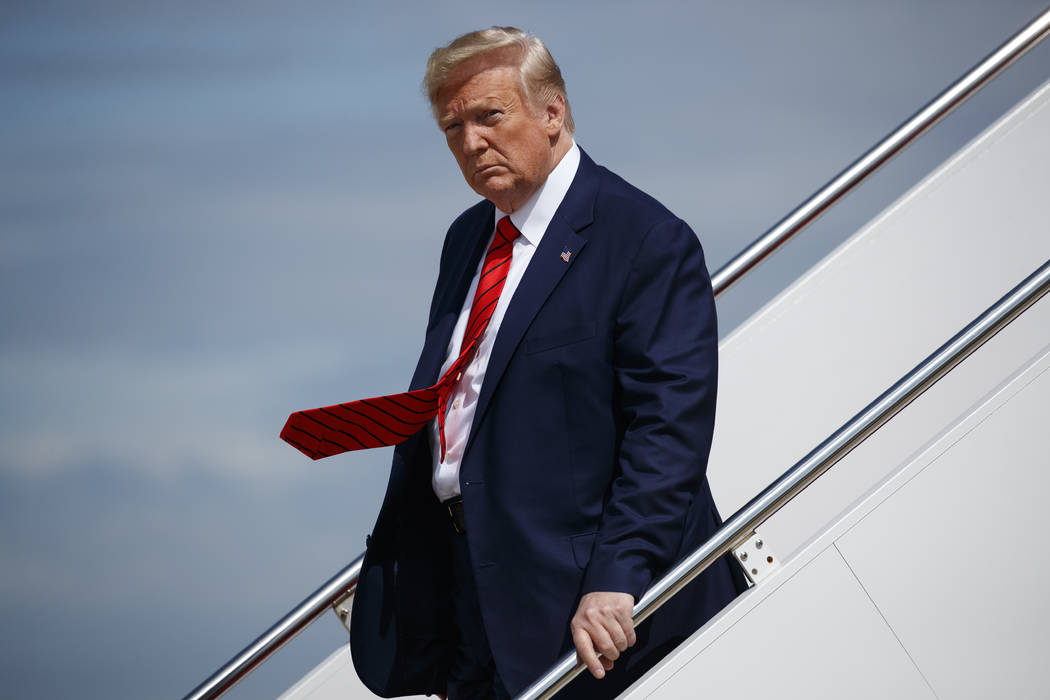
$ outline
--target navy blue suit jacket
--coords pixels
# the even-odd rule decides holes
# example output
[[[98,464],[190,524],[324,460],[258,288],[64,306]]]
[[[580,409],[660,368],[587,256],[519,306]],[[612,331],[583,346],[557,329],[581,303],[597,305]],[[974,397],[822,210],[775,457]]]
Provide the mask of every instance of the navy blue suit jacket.
[[[721,523],[704,476],[714,425],[717,367],[717,334],[714,302],[701,248],[692,230],[662,205],[582,154],[578,171],[510,303],[494,343],[460,472],[469,545],[485,626],[500,677],[511,694],[520,691],[572,647],[568,624],[582,595],[594,591],[624,591],[638,598],[657,577],[704,541]],[[368,548],[353,607],[351,645],[357,671],[370,690],[384,696],[443,691],[454,644],[449,601],[448,517],[431,490],[431,454],[424,430],[395,449],[388,490]],[[485,200],[462,214],[448,229],[424,344],[411,387],[431,386],[437,379],[456,320],[494,225],[494,206]],[[638,629],[639,642],[620,659],[613,673],[640,673],[709,618],[745,586],[741,574],[723,559]],[[614,690],[612,678],[584,681],[603,691]]]

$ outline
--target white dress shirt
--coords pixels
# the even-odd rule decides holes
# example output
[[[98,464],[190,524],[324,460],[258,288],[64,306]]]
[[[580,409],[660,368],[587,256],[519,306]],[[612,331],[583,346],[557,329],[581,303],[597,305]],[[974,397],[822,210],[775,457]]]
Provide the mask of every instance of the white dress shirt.
[[[428,426],[433,462],[432,486],[439,500],[444,501],[460,495],[459,470],[494,342],[509,303],[550,222],[568,190],[575,175],[580,161],[580,151],[574,143],[540,187],[510,218],[521,234],[514,242],[511,261],[503,290],[474,357],[462,373],[462,377],[453,390],[445,421],[446,455],[442,463],[439,432],[436,418]],[[482,255],[452,334],[439,376],[443,375],[459,356],[462,339],[484,262]],[[506,214],[497,209],[495,217],[496,223]]]

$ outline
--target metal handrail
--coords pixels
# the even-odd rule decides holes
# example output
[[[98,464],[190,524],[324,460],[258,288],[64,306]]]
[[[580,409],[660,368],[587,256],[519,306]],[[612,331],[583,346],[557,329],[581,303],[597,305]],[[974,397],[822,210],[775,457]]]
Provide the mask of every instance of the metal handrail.
[[[340,600],[353,593],[356,588],[364,557],[363,553],[328,581],[216,672],[187,695],[183,700],[200,700],[218,698],[285,644],[306,628]]]
[[[718,296],[805,228],[918,137],[958,107],[989,81],[1041,41],[1050,31],[1050,7],[1034,20],[809,198],[717,271],[711,278],[714,295]],[[219,697],[342,598],[354,591],[363,559],[361,555],[185,697],[184,700],[209,700]]]
[[[1032,21],[902,124],[716,272],[711,278],[715,296],[727,289],[826,211],[921,135],[958,107],[989,81],[1045,38],[1050,29],[1050,7]]]
[[[633,620],[637,626],[720,557],[745,542],[759,526],[950,371],[1050,290],[1050,259],[1043,265],[835,432],[731,517],[707,542],[678,564],[646,592],[634,607]],[[578,661],[575,652],[569,652],[515,700],[544,700],[551,697],[587,667]]]

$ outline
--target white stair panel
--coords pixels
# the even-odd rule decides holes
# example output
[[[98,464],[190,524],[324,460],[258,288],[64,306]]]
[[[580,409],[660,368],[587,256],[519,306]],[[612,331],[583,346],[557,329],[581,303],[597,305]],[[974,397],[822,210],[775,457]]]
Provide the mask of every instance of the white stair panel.
[[[1047,369],[1002,407],[990,415],[908,483],[904,489],[839,540],[838,547],[941,698],[965,699],[1050,697],[1050,689],[1042,684],[1050,645],[1050,554],[1047,539],[1050,526],[1047,504],[1050,481],[1050,373]]]
[[[742,596],[670,655],[621,697],[631,700],[680,698],[688,688],[701,689],[710,677],[743,679],[749,690],[763,688],[750,679],[756,665],[791,663],[793,677],[769,676],[771,691],[784,698],[866,697],[869,675],[888,674],[896,689],[881,696],[900,700],[990,698],[1046,698],[1043,669],[1050,642],[1050,608],[1045,599],[1050,586],[1050,559],[1039,538],[1050,529],[1050,510],[1043,505],[1050,482],[1050,431],[1046,430],[1050,393],[1050,343],[974,405],[963,410],[953,425],[807,544],[779,570]],[[903,685],[899,668],[885,658],[886,644],[871,628],[845,613],[842,600],[860,591],[923,685]],[[840,672],[854,676],[857,685],[847,691],[822,690]],[[849,576],[828,572],[823,560],[840,564]],[[1026,338],[1023,333],[1009,338],[1010,326],[1001,333],[1007,341]],[[1032,308],[1050,310],[1050,298]],[[804,595],[793,591],[798,585],[813,589]],[[836,648],[830,657],[823,650],[830,643]]]
[[[327,658],[278,698],[278,700],[323,700],[339,698],[343,700],[360,700],[377,697],[360,682],[352,663],[348,644],[339,647]]]
[[[720,346],[719,407],[709,471],[716,502],[724,516],[732,513],[1050,257],[1050,83],[1046,83],[730,335]],[[762,532],[783,557],[789,556],[808,538],[956,418],[959,407],[969,405],[1021,363],[1033,345],[1001,345],[999,350],[942,383],[951,389],[951,400],[920,400],[907,409],[910,418],[897,421],[850,456],[850,466],[841,465],[802,496],[800,503],[773,516]],[[1038,348],[1050,340],[1050,329],[1023,323]]]
[[[697,653],[685,669],[644,692],[631,693],[630,698],[657,697],[663,700],[748,697],[869,699],[906,698],[936,699],[876,609],[835,549],[830,547],[794,575],[711,644]],[[858,638],[865,640],[862,647],[853,642]]]

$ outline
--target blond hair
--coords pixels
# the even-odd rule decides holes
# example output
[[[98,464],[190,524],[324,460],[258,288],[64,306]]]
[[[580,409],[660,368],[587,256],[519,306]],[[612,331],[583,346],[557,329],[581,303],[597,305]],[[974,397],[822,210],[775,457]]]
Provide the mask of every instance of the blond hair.
[[[428,60],[423,82],[423,89],[436,115],[436,104],[438,93],[455,70],[464,63],[482,54],[499,49],[518,47],[521,53],[519,64],[523,93],[527,101],[535,107],[542,108],[554,101],[557,96],[561,95],[565,105],[564,125],[569,133],[574,133],[574,123],[561,71],[547,48],[539,38],[514,27],[491,27],[462,35],[443,47],[435,49]]]

